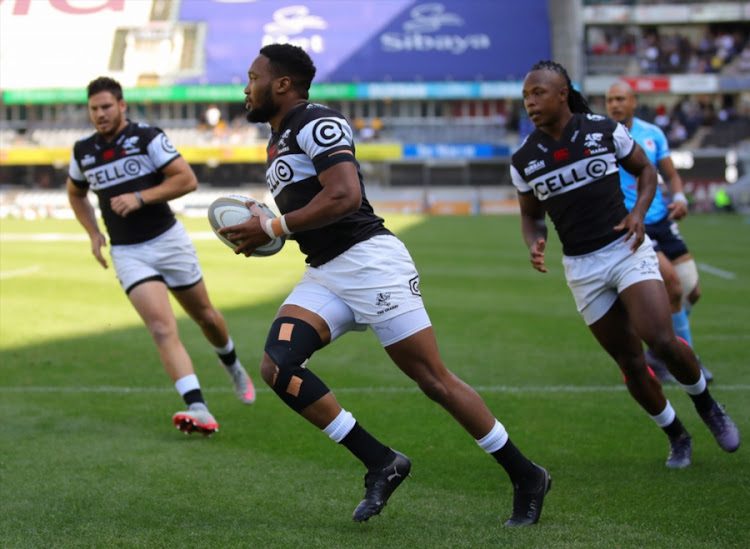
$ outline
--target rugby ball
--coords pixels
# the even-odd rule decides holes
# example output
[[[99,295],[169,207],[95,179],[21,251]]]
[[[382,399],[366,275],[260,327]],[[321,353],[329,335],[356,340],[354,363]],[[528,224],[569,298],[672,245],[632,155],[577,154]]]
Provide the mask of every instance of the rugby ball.
[[[253,215],[245,203],[249,201],[255,203],[270,217],[276,217],[275,213],[264,204],[251,198],[238,195],[228,195],[217,198],[209,205],[207,216],[213,231],[220,240],[229,247],[233,249],[237,246],[218,232],[219,228],[240,224],[246,221]],[[278,253],[284,245],[286,238],[282,236],[273,239],[268,243],[255,249],[250,256],[265,257]]]

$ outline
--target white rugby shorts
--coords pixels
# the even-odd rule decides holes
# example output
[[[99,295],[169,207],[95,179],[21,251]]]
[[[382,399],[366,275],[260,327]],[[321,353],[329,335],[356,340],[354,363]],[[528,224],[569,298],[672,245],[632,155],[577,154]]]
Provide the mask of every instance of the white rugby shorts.
[[[178,219],[174,226],[155,238],[142,243],[112,246],[110,253],[118,280],[126,293],[143,281],[156,279],[162,279],[169,288],[175,290],[191,287],[200,281],[203,276],[198,259],[196,250],[182,223]]]
[[[409,252],[399,239],[390,235],[378,235],[355,245],[330,261],[318,267],[307,267],[302,279],[283,303],[296,305],[311,311],[322,317],[330,328],[332,341],[347,331],[364,331],[368,325],[374,331],[384,347],[402,340],[430,326],[431,322],[425,309],[419,288],[419,275]]]
[[[631,241],[625,242],[624,236],[601,249],[591,253],[579,256],[563,256],[563,262],[567,283],[572,292],[578,311],[589,326],[601,318],[615,302],[620,292],[635,283],[646,280],[663,280],[659,271],[658,260],[650,239],[646,234],[643,244],[634,252],[630,251]]]

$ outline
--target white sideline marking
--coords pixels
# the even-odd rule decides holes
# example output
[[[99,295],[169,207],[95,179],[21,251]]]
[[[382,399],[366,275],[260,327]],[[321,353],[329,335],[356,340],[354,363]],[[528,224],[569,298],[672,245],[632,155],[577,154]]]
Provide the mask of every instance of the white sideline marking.
[[[89,241],[89,236],[84,232],[74,234],[70,233],[36,233],[32,234],[16,233],[0,233],[0,241],[7,242],[72,242]],[[209,240],[217,238],[212,231],[188,231],[189,237],[194,240]]]
[[[704,263],[697,263],[698,268],[703,271],[725,279],[732,280],[736,279],[736,274],[732,272],[723,270],[709,265]]]
[[[32,274],[39,271],[41,267],[37,265],[25,268],[8,271],[0,272],[0,280],[21,276]]]
[[[36,233],[32,234],[14,233],[4,233],[0,235],[0,241],[7,242],[49,242],[72,241],[88,241],[89,237],[86,233],[76,234],[54,233]]]
[[[89,387],[48,387],[40,386],[18,387],[0,387],[0,393],[52,393],[56,392],[65,393],[161,393],[174,392],[174,387],[117,387],[111,386]],[[498,393],[566,393],[616,392],[627,390],[624,385],[600,386],[536,386],[520,387],[498,386],[473,386],[478,392]],[[350,387],[333,389],[333,393],[416,393],[421,391],[418,387]],[[711,390],[715,389],[731,391],[750,391],[750,385],[718,385],[710,384]],[[202,387],[206,392],[234,392],[231,388],[223,386],[221,387]],[[681,389],[677,384],[669,384],[664,386],[665,389]],[[255,392],[272,393],[270,388],[258,388]]]

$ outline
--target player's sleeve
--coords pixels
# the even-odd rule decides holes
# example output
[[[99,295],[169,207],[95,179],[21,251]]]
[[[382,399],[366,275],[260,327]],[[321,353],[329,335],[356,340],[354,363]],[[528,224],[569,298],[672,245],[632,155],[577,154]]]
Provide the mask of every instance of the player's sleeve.
[[[336,164],[343,162],[355,162],[353,138],[353,132],[347,121],[342,117],[329,115],[312,119],[301,128],[297,136],[297,143],[312,161],[316,171],[319,174]]]
[[[152,128],[153,133],[147,147],[147,153],[157,170],[161,170],[174,160],[180,156],[180,154],[171,142],[167,135],[161,130],[157,128]]]
[[[81,188],[88,188],[89,186],[85,176],[81,170],[78,162],[76,158],[75,146],[71,152],[71,156],[68,171],[68,175],[75,186]]]
[[[635,146],[635,142],[634,140],[626,128],[620,123],[616,123],[613,133],[613,138],[615,150],[615,156],[618,161],[620,161],[628,157],[634,150]]]
[[[522,177],[518,171],[512,163],[510,167],[511,180],[513,184],[516,188],[519,193],[527,193],[532,192],[532,188],[528,184]]]

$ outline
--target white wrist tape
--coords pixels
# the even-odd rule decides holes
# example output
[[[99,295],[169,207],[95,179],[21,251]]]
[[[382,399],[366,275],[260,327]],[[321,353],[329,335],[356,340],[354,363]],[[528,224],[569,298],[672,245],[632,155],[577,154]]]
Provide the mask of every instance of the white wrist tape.
[[[280,218],[281,227],[286,235],[290,235],[293,233],[292,232],[288,227],[285,217],[283,214]]]
[[[277,238],[276,237],[273,230],[272,224],[273,218],[268,218],[265,223],[264,229],[267,234],[273,239]]]
[[[673,195],[672,200],[675,202],[680,202],[684,204],[688,203],[686,196],[683,192],[678,192]]]

